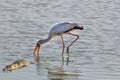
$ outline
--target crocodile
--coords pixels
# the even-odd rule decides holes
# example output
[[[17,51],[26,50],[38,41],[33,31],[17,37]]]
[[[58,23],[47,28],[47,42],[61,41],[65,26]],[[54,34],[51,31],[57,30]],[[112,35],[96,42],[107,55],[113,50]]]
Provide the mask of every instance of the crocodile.
[[[31,63],[29,61],[21,59],[22,60],[17,60],[11,64],[10,64],[6,66],[5,67],[3,70],[4,71],[11,71],[25,67],[29,65]]]

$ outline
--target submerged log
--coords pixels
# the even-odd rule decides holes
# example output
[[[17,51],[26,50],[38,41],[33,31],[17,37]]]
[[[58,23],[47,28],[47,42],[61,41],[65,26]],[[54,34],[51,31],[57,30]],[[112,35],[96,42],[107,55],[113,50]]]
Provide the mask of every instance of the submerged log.
[[[30,62],[26,60],[25,60],[21,59],[23,60],[18,60],[14,62],[13,63],[6,66],[3,70],[4,71],[11,71],[21,68],[25,67],[30,64]]]

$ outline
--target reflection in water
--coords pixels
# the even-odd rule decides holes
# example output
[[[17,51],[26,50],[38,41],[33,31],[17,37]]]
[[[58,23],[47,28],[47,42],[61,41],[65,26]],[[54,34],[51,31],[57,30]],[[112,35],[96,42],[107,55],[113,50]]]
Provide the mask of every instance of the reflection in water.
[[[74,71],[69,70],[68,66],[69,68],[68,63],[69,65],[69,59],[67,56],[66,64],[65,66],[64,62],[62,62],[60,67],[58,66],[53,66],[52,68],[48,69],[48,76],[49,80],[59,80],[70,79],[74,79],[78,78],[78,74]],[[67,67],[66,68],[66,66],[67,66]]]
[[[33,55],[36,62],[39,62],[40,60],[40,56],[38,52],[37,55]],[[67,59],[66,62],[67,66],[69,62],[69,56],[65,59]],[[64,57],[62,55],[62,64],[64,64]]]
[[[63,57],[62,60],[61,65],[57,64],[58,65],[50,65],[47,63],[45,62],[47,61],[41,61],[43,60],[39,58],[41,57],[35,56],[36,64],[37,62],[36,67],[37,73],[38,75],[42,75],[45,73],[42,73],[46,71],[44,71],[46,67],[48,74],[48,79],[51,80],[59,80],[70,79],[68,78],[72,79],[76,78],[74,79],[78,78],[78,75],[75,71],[77,70],[73,71],[75,70],[70,71],[72,70],[69,70],[69,65],[68,67],[70,60],[69,62],[69,57],[66,58],[66,62]]]
[[[38,56],[34,55],[34,58],[36,62],[39,62],[40,60],[40,56],[38,55],[36,55]]]
[[[51,80],[55,80],[55,79],[59,80],[63,80],[63,78],[62,78],[64,74],[64,66],[63,61],[60,67],[55,66],[51,68],[48,69],[48,78]],[[55,78],[55,76],[56,76],[56,77]]]

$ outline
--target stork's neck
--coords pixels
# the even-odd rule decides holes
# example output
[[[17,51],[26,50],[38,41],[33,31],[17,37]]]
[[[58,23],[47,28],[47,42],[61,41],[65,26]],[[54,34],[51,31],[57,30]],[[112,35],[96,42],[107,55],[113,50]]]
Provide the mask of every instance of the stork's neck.
[[[52,36],[50,35],[45,39],[43,40],[43,44],[47,42],[52,39]]]

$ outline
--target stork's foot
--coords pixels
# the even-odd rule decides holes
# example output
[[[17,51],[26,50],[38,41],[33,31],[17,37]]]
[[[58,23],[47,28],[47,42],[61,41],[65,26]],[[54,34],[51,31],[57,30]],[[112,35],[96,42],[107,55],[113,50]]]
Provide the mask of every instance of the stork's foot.
[[[62,57],[62,64],[64,64],[64,57]]]
[[[69,47],[67,47],[67,54],[69,58]]]
[[[62,55],[63,58],[64,56],[64,52],[65,46],[63,46]]]
[[[69,57],[67,57],[67,62],[66,60],[67,64],[66,62],[67,66],[69,62]]]

